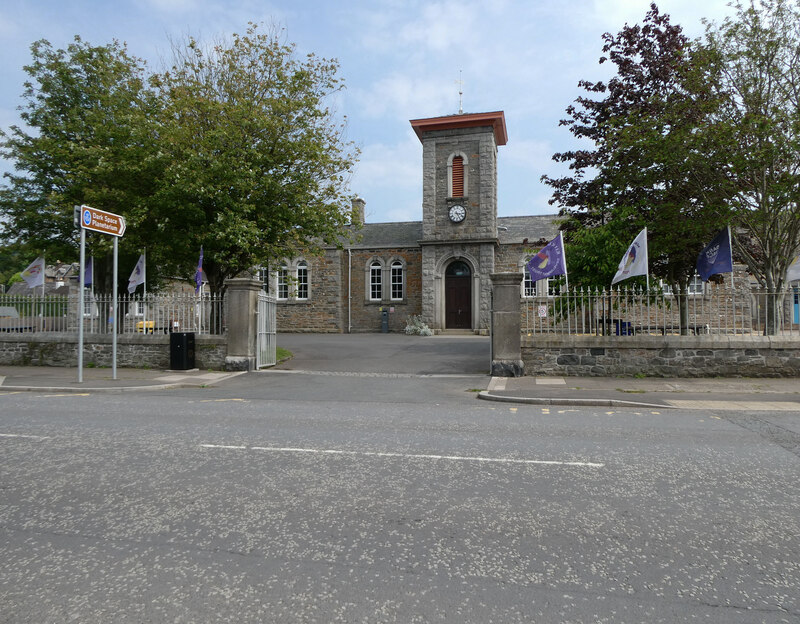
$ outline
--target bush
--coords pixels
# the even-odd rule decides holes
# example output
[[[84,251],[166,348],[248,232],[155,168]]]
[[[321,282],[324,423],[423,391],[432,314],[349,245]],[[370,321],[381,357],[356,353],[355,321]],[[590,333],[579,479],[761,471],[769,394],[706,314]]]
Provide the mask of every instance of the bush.
[[[405,332],[408,335],[414,335],[429,336],[433,335],[433,331],[423,322],[420,316],[412,315],[407,318]]]

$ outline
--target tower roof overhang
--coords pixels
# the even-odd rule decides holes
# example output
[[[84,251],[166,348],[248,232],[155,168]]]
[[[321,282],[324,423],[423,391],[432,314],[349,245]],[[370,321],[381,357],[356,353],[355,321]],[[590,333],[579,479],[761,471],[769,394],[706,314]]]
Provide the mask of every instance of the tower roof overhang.
[[[496,144],[499,146],[507,144],[507,133],[504,114],[503,110],[494,112],[459,114],[429,118],[410,120],[411,125],[421,142],[424,134],[428,132],[446,130],[489,126],[493,128]]]

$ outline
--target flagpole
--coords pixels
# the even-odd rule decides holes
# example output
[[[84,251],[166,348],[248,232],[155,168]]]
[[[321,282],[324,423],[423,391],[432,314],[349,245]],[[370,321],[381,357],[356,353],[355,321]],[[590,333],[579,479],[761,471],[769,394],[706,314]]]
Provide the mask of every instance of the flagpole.
[[[90,276],[91,281],[90,296],[90,322],[91,330],[95,332],[95,321],[93,312],[94,306],[94,281],[93,274],[94,276],[93,265],[93,254],[90,257],[90,265],[91,269]],[[99,330],[99,320],[98,318],[98,332]]]
[[[40,331],[44,331],[44,318],[45,296],[46,267],[46,256],[43,255],[42,274],[42,291],[41,314]]]
[[[727,228],[728,232],[729,249],[731,256],[731,289],[732,293],[731,297],[733,312],[733,332],[734,338],[736,335],[736,313],[735,308],[736,304],[735,289],[735,281],[733,268],[732,251],[732,241],[730,225],[728,224]]]
[[[565,287],[568,294],[569,287],[567,267],[565,249],[563,239],[563,232],[559,231],[560,242],[561,246],[562,254],[562,259],[564,271],[565,279]]]
[[[649,293],[649,258],[647,234],[647,228],[645,225],[644,229],[645,235],[645,256],[646,278],[646,288]]]
[[[146,287],[146,247],[144,247],[144,253],[142,254],[143,262],[142,270],[143,286],[143,335],[147,335],[147,310]]]

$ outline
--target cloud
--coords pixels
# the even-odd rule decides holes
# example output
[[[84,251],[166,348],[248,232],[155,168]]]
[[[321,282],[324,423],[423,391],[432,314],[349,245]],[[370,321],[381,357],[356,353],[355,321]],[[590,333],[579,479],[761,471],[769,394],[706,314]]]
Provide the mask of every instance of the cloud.
[[[395,144],[374,143],[363,147],[361,157],[351,183],[351,189],[368,203],[366,209],[368,221],[400,221],[419,220],[421,216],[422,190],[420,175],[422,164],[422,149],[417,137],[410,128],[403,140]],[[386,198],[391,198],[391,208],[387,208]],[[378,219],[374,219],[375,215],[380,215]]]
[[[353,97],[358,103],[362,114],[375,118],[380,118],[388,116],[407,119],[424,116],[433,111],[448,109],[455,111],[454,107],[457,94],[454,85],[450,85],[438,77],[430,75],[425,77],[396,72],[363,88],[353,90]]]
[[[144,5],[161,13],[183,13],[197,10],[200,8],[198,0],[144,0]]]
[[[713,20],[718,20],[731,13],[727,0],[705,0],[701,2],[694,0],[662,0],[657,3],[660,13],[669,15],[672,23],[681,25],[688,36],[694,37],[701,35],[703,31],[701,19],[706,18]],[[617,32],[627,23],[631,25],[641,22],[649,9],[649,2],[644,2],[640,0],[592,0],[592,8],[591,13],[594,20],[606,30],[612,32]]]

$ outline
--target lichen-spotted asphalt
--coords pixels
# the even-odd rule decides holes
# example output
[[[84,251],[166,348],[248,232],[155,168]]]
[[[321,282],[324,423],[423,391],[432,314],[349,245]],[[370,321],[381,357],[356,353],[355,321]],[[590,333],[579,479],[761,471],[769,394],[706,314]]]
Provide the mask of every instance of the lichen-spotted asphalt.
[[[442,403],[297,400],[232,396],[224,392],[189,390],[136,397],[9,395],[0,398],[0,623],[78,622],[795,622],[800,621],[800,459],[779,432],[797,430],[796,414],[760,414],[758,418],[709,412],[509,407],[465,399]],[[439,381],[452,398],[456,379]],[[365,380],[343,378],[336,383],[365,384]]]

